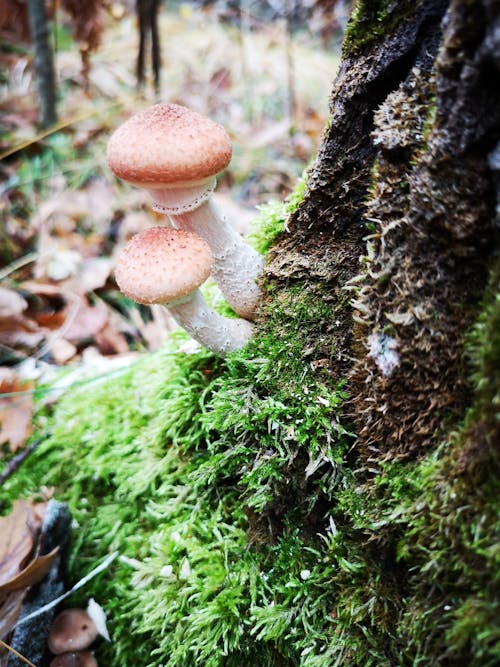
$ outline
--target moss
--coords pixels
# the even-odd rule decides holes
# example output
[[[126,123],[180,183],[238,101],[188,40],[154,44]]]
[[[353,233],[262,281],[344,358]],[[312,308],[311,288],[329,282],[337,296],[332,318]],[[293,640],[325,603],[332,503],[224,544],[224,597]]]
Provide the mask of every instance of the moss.
[[[299,180],[298,178],[295,188],[287,197],[284,202],[276,201],[270,202],[259,207],[260,215],[253,221],[249,236],[249,240],[252,244],[261,254],[265,254],[273,244],[279,234],[285,230],[288,218],[297,208],[304,196],[306,188],[306,171]]]
[[[121,558],[70,602],[93,596],[106,608],[113,641],[98,648],[99,660],[120,665],[249,664],[296,664],[329,634],[329,575],[321,566],[322,546],[315,533],[329,525],[324,508],[342,483],[342,465],[351,437],[340,415],[346,393],[315,360],[336,354],[329,328],[334,309],[321,290],[298,283],[286,293],[267,299],[265,318],[250,346],[222,362],[203,349],[189,355],[178,350],[185,338],[179,333],[160,354],[144,356],[123,374],[73,387],[58,400],[53,410],[40,408],[36,433],[45,439],[36,452],[0,491],[5,510],[15,497],[38,495],[47,487],[69,504],[76,522],[70,564],[70,580],[79,579],[110,551],[118,550]],[[302,184],[282,207],[260,223],[268,235],[285,223],[287,214],[298,202],[304,189]]]
[[[358,0],[349,20],[342,45],[342,53],[344,58],[350,56],[384,35],[391,33],[395,26],[399,25],[402,17],[415,11],[415,3],[402,2],[392,3],[387,0]]]

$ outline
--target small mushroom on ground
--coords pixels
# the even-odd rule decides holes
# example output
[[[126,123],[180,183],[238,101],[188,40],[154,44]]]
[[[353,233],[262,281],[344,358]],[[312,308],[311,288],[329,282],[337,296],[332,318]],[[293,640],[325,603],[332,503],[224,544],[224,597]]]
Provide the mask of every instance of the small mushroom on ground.
[[[189,230],[201,236],[210,246],[214,257],[213,276],[230,305],[242,317],[253,320],[261,294],[256,280],[264,268],[264,260],[225,220],[218,212],[211,196],[215,183],[215,176],[229,164],[232,152],[230,138],[221,125],[185,107],[173,104],[157,104],[134,115],[115,131],[108,143],[107,158],[110,168],[121,179],[148,190],[153,198],[153,209],[168,215],[174,227]]]
[[[90,651],[83,650],[81,651],[74,651],[63,653],[54,657],[50,663],[50,667],[98,667],[98,664],[94,656]]]
[[[51,652],[56,655],[68,652],[79,651],[85,649],[95,640],[98,635],[97,629],[92,619],[84,609],[74,608],[70,608],[64,610],[56,616],[51,627],[48,638],[48,645]]]
[[[115,271],[116,281],[121,291],[136,302],[144,304],[162,304],[168,308],[177,322],[197,341],[220,356],[244,346],[252,335],[254,325],[241,318],[231,319],[221,316],[208,306],[198,288],[203,284],[210,274],[213,258],[208,244],[197,235],[187,231],[163,227],[155,227],[136,234],[125,246],[118,259]]]

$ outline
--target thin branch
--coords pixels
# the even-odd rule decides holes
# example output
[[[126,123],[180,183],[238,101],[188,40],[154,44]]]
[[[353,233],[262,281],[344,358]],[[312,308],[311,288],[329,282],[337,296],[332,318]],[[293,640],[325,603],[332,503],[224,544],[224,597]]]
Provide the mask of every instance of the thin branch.
[[[0,646],[2,646],[7,650],[11,652],[17,657],[31,667],[36,667],[29,659],[25,657],[12,647],[0,639]]]
[[[0,475],[0,488],[4,483],[12,474],[18,470],[21,465],[25,460],[38,446],[42,441],[41,437],[26,447],[18,454],[11,459],[8,463],[4,471]]]

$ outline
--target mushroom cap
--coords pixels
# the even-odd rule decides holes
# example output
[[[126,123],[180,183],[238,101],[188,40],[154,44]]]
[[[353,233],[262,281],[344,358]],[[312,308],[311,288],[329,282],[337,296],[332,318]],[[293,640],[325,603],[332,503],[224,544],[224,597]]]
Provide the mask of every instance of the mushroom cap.
[[[133,236],[123,249],[118,259],[115,271],[115,277],[121,291],[127,296],[138,303],[147,304],[162,303],[167,304],[184,298],[197,289],[210,275],[213,259],[210,247],[202,238],[191,232],[164,227],[154,227],[143,231]]]
[[[68,608],[57,615],[51,626],[48,638],[48,645],[51,652],[56,655],[67,652],[75,651],[79,651],[86,648],[96,639],[98,632],[96,627],[92,619],[84,609],[74,608]]]
[[[224,128],[217,123],[183,106],[172,104],[157,104],[133,115],[112,134],[107,147],[107,160],[112,171],[121,179],[142,186],[156,187],[202,180],[214,176],[229,164],[232,152],[230,139]]]
[[[75,651],[63,653],[54,657],[50,663],[50,667],[98,667],[98,664],[93,654],[89,651],[83,650],[85,651]]]

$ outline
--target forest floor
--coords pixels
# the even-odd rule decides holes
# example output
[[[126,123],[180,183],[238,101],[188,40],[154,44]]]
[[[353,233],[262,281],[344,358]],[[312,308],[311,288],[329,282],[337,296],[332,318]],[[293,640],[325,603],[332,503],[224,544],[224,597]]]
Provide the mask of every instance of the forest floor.
[[[242,234],[247,232],[259,206],[273,199],[283,199],[316,153],[328,113],[328,94],[339,60],[339,38],[324,46],[318,35],[304,29],[289,36],[283,19],[267,23],[257,19],[239,27],[221,21],[215,10],[198,11],[188,4],[161,13],[162,68],[161,93],[155,98],[150,83],[138,94],[134,75],[138,36],[134,15],[106,16],[102,45],[92,56],[88,88],[84,89],[79,52],[62,17],[58,19],[56,65],[59,96],[59,123],[51,132],[40,132],[36,126],[36,92],[31,55],[27,47],[3,48],[1,56],[7,76],[0,84],[0,154],[2,235],[0,245],[0,444],[12,452],[23,446],[31,432],[33,403],[30,392],[35,382],[46,381],[68,369],[67,384],[77,380],[82,369],[102,372],[128,362],[142,351],[158,349],[172,325],[163,309],[138,308],[118,293],[112,275],[115,255],[131,235],[162,219],[150,211],[146,193],[117,181],[106,166],[105,149],[109,134],[134,111],[159,101],[183,104],[224,124],[233,140],[233,160],[220,180],[217,193],[218,202]],[[22,389],[27,394],[11,396]]]

